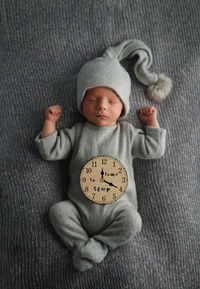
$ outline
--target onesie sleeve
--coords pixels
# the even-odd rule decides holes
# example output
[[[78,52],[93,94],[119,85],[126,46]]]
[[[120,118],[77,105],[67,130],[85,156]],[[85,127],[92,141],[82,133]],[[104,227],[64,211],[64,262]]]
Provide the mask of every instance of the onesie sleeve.
[[[135,131],[132,135],[133,139],[132,140],[132,153],[134,157],[137,157],[143,159],[155,159],[159,158],[163,156],[165,151],[166,137],[166,130],[161,128],[154,128],[156,127],[147,126],[144,131],[141,129],[135,129]]]
[[[40,138],[40,134],[36,137],[35,142],[37,146],[42,157],[46,160],[61,160],[67,158],[71,152],[75,143],[75,141],[77,130],[77,125],[75,125],[71,128],[68,128],[60,130],[61,131],[56,130],[55,132],[44,138]]]

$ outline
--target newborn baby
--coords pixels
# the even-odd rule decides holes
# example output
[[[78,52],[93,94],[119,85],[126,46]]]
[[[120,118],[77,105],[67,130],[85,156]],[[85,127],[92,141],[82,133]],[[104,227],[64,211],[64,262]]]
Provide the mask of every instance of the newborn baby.
[[[121,120],[129,113],[129,99],[131,83],[129,75],[118,61],[128,57],[133,57],[136,53],[139,57],[135,65],[137,78],[144,83],[150,83],[149,96],[158,102],[170,92],[169,86],[170,80],[165,75],[158,76],[154,73],[150,73],[145,65],[151,63],[151,54],[149,48],[142,42],[135,40],[130,40],[122,43],[118,46],[108,48],[102,57],[97,58],[84,65],[79,74],[77,85],[77,103],[79,111],[85,116],[86,122],[76,124],[70,128],[66,128],[59,131],[56,130],[56,123],[63,111],[59,105],[51,106],[46,109],[46,117],[42,131],[35,140],[42,157],[47,160],[59,160],[71,157],[69,168],[70,178],[70,183],[67,195],[69,199],[54,204],[50,209],[49,215],[53,226],[66,246],[73,254],[73,266],[80,271],[84,271],[92,267],[96,263],[100,263],[109,251],[127,242],[141,230],[142,221],[137,209],[137,201],[133,167],[133,162],[136,157],[144,159],[153,159],[161,157],[165,150],[165,140],[166,130],[159,128],[156,109],[152,106],[147,106],[140,109],[140,119],[145,125],[145,131],[136,128],[131,124]],[[98,156],[106,156],[116,158],[125,168],[128,175],[128,184],[125,192],[119,199],[107,204],[101,204],[91,201],[83,192],[80,185],[80,175],[85,163]],[[105,184],[109,189],[109,183]],[[166,87],[162,86],[164,81]]]

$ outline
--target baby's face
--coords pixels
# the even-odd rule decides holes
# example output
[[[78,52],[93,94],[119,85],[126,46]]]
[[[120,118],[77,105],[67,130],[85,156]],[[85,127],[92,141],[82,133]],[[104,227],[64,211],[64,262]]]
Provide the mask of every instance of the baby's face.
[[[101,126],[111,126],[115,124],[117,120],[120,116],[123,108],[123,104],[119,97],[118,96],[112,89],[105,87],[96,87],[87,90],[83,101],[83,113],[86,119],[90,122],[96,125]]]

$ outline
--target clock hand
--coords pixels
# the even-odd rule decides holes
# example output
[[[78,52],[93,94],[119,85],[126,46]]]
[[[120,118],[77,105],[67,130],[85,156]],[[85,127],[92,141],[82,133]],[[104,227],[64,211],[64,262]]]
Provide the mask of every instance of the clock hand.
[[[110,182],[108,182],[105,180],[103,181],[109,185],[109,186],[113,186],[117,188],[119,188]]]
[[[101,173],[102,179],[104,175],[103,167]]]
[[[100,181],[103,182],[104,182],[104,177],[103,179],[104,174],[103,167],[101,173],[101,177]]]

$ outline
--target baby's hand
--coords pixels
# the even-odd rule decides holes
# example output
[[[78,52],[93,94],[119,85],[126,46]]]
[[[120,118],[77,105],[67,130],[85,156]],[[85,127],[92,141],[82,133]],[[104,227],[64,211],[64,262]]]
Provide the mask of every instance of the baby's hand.
[[[140,118],[143,123],[145,123],[145,125],[150,126],[159,127],[157,120],[157,111],[155,107],[153,106],[145,106],[140,109]]]
[[[47,108],[45,114],[46,120],[51,120],[49,121],[55,122],[59,119],[62,113],[62,107],[59,105],[53,105],[55,106],[51,106]]]

